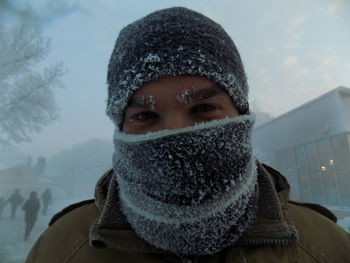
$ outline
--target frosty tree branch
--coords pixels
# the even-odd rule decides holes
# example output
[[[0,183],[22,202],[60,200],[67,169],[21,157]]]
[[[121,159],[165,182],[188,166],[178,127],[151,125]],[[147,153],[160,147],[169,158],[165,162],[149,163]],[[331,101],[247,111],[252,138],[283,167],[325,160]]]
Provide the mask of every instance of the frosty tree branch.
[[[50,124],[58,118],[58,108],[55,101],[54,94],[54,90],[58,87],[62,86],[61,79],[63,74],[62,65],[58,64],[45,68],[42,74],[34,71],[33,68],[37,63],[45,59],[49,51],[49,45],[48,40],[44,39],[38,27],[28,24],[23,24],[10,30],[0,24],[0,98],[0,147],[10,147],[19,142],[29,142],[31,139],[31,134],[39,131],[44,127]]]
[[[34,1],[22,1],[4,0],[0,0],[0,15],[10,15],[21,19],[25,19],[42,23],[46,23],[51,21],[58,17],[71,12],[79,11],[81,8],[77,0],[69,0],[52,1],[48,0]]]

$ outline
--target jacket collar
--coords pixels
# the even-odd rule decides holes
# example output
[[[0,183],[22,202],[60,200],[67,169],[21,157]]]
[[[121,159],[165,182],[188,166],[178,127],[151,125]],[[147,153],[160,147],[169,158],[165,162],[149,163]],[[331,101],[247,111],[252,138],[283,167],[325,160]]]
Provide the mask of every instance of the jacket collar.
[[[243,234],[238,243],[240,245],[269,245],[273,244],[286,245],[295,243],[298,238],[297,232],[288,211],[287,204],[289,197],[290,188],[286,179],[278,172],[267,166],[258,163],[258,176],[259,194],[257,215],[255,220],[247,230]],[[103,175],[96,185],[95,194],[95,202],[99,210],[99,216],[91,227],[89,241],[91,246],[98,248],[109,248],[128,251],[150,253],[170,253],[161,250],[149,244],[135,233],[132,229],[125,216],[119,208],[118,186],[115,177],[114,171],[110,170]]]

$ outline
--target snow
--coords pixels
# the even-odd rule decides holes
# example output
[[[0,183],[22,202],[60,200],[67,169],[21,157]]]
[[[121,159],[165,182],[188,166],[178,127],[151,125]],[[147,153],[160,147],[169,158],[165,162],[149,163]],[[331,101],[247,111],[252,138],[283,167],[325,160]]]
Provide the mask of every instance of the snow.
[[[114,140],[121,140],[125,142],[141,142],[155,139],[160,138],[165,136],[176,135],[193,131],[198,131],[198,130],[211,128],[216,126],[220,126],[231,123],[239,123],[244,121],[251,122],[255,121],[255,114],[251,114],[249,115],[240,115],[236,117],[232,118],[227,118],[229,117],[223,119],[213,120],[209,122],[199,123],[194,126],[186,127],[178,129],[167,130],[167,129],[162,130],[154,132],[150,132],[145,134],[141,134],[137,135],[124,133],[116,129],[115,128],[114,135]]]
[[[194,206],[182,206],[180,211],[178,211],[179,206],[174,206],[170,204],[162,204],[162,202],[156,200],[152,200],[148,195],[141,192],[137,195],[132,195],[126,191],[127,187],[127,182],[120,178],[118,182],[121,190],[120,195],[128,206],[138,213],[153,220],[161,222],[166,218],[167,223],[174,224],[194,222],[208,217],[217,215],[223,210],[230,206],[235,199],[242,207],[250,200],[248,200],[251,194],[254,190],[256,178],[256,172],[255,159],[251,159],[248,170],[247,175],[242,182],[242,187],[239,188],[226,186],[227,191],[217,198],[206,203]],[[199,190],[200,197],[200,201],[207,197],[207,193],[202,190]],[[155,212],[152,208],[153,205],[158,208]],[[243,213],[242,208],[236,212]]]
[[[156,63],[160,62],[160,57],[156,54],[149,53],[147,57],[144,60],[145,63]]]
[[[225,247],[234,243],[255,215],[257,182],[256,161],[252,154],[251,139],[251,132],[255,117],[250,115],[242,115],[232,118],[226,118],[202,123],[189,127],[170,130],[162,130],[145,134],[126,134],[116,130],[114,138],[115,152],[113,160],[114,171],[116,171],[122,210],[127,217],[134,230],[148,242],[159,248],[171,251],[178,254],[211,254]]]
[[[177,51],[183,51],[184,49],[184,48],[181,44],[177,49]]]
[[[338,221],[338,225],[339,225],[345,230],[350,233],[350,217],[346,217],[344,218],[343,218],[339,220]]]
[[[191,104],[193,101],[192,97],[190,96],[193,92],[195,90],[191,89],[184,89],[181,93],[176,96],[178,97],[176,97],[179,102],[183,104]]]
[[[148,108],[152,110],[155,110],[155,97],[151,95],[149,96],[140,96],[133,99],[136,100],[136,103],[143,106]]]
[[[213,81],[230,95],[237,108],[244,113],[248,110],[247,96],[248,88],[238,54],[227,50],[226,45],[221,45],[220,40],[225,39],[231,43],[229,37],[221,29],[213,32],[211,27],[203,28],[203,22],[197,21],[196,14],[188,16],[196,23],[192,25],[186,19],[186,23],[175,21],[168,22],[174,27],[174,33],[167,32],[168,41],[164,43],[164,29],[162,24],[158,24],[159,20],[152,20],[159,15],[155,13],[148,19],[140,20],[126,27],[119,35],[110,60],[108,78],[109,93],[107,109],[107,114],[120,129],[125,108],[134,93],[147,83],[165,77],[184,75],[194,75],[204,77]],[[206,41],[190,38],[189,31],[206,37]],[[176,30],[188,27],[188,34],[175,34]]]
[[[46,229],[51,218],[55,214],[60,211],[65,207],[81,200],[63,200],[50,207],[49,206],[48,215],[43,215],[40,210],[38,215],[38,219],[28,240],[23,242],[24,236],[24,231],[25,227],[24,220],[24,214],[20,207],[18,209],[16,214],[16,218],[12,221],[10,218],[10,205],[6,206],[2,214],[2,219],[0,219],[0,263],[23,263],[33,245],[42,232]]]
[[[0,95],[0,146],[6,148],[21,142],[31,142],[31,134],[41,131],[43,127],[47,126],[57,119],[59,115],[59,109],[56,103],[54,91],[59,87],[63,86],[62,80],[63,72],[62,64],[59,63],[45,68],[43,73],[40,74],[33,70],[38,63],[46,58],[49,48],[48,41],[42,35],[39,28],[28,21],[11,29],[0,24]]]

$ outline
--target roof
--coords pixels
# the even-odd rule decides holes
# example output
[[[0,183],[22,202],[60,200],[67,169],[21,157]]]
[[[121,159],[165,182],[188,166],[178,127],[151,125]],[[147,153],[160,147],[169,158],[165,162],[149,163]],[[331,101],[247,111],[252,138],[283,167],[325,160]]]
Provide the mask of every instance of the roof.
[[[341,95],[345,94],[350,96],[350,88],[344,86],[340,86],[336,88],[327,92],[322,95],[311,100],[287,112],[276,117],[271,120],[260,125],[256,127],[255,126],[255,130],[262,128],[271,124],[272,123],[284,118],[299,111],[303,108],[307,107],[319,101],[336,93],[340,94]]]

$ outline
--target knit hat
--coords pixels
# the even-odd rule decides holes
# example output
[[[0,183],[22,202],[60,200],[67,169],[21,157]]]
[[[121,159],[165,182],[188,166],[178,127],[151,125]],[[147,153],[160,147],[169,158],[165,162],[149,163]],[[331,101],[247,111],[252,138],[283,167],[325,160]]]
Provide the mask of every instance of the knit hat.
[[[220,25],[200,13],[181,7],[175,7],[154,12],[138,20],[122,29],[118,37],[109,63],[107,80],[108,86],[107,114],[120,129],[123,119],[124,112],[129,100],[135,92],[148,82],[164,77],[183,75],[193,75],[202,76],[214,81],[217,85],[225,90],[232,99],[235,105],[241,114],[248,113],[249,109],[248,100],[248,86],[242,62],[239,53],[232,40]]]

